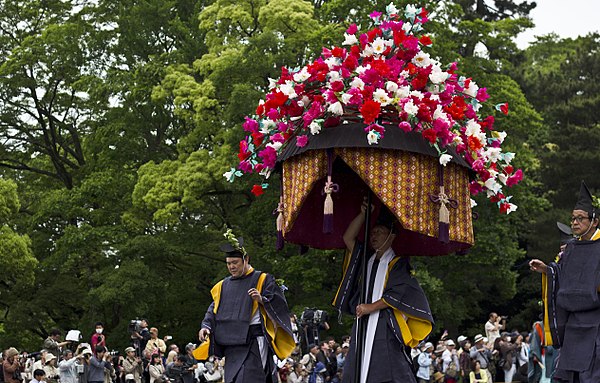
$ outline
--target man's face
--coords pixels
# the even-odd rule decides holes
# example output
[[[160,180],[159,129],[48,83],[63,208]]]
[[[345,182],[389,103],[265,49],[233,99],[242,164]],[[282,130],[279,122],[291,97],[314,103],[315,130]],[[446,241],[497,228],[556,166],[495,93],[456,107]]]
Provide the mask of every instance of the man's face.
[[[140,322],[140,326],[143,328],[147,328],[148,326],[148,324],[146,320],[141,320]]]
[[[330,349],[334,349],[335,345],[335,340],[330,340],[329,342],[328,340],[329,347]]]
[[[69,360],[73,357],[73,353],[69,352],[70,353],[65,354],[65,360]]]
[[[58,341],[60,337],[60,334],[55,334],[57,335],[52,335],[51,338],[56,341]]]
[[[242,277],[246,273],[247,269],[247,262],[243,258],[235,257],[226,257],[226,261],[227,267],[229,272],[233,278],[237,278]]]
[[[126,356],[133,359],[135,356],[135,351],[129,351],[126,354],[128,355]]]
[[[97,355],[97,359],[103,359],[106,352],[104,351],[102,352],[98,352]]]
[[[573,210],[571,220],[571,227],[572,231],[575,236],[580,236],[587,232],[591,231],[590,227],[593,223],[589,216],[589,214],[585,211],[577,209],[579,210]]]
[[[490,322],[496,322],[496,321],[498,317],[499,316],[495,313],[492,313],[490,316]]]
[[[329,351],[330,349],[329,344],[327,343],[325,343],[321,345],[321,350],[325,352],[325,351]]]
[[[314,347],[310,349],[310,353],[317,355],[315,354],[317,354],[319,350],[317,346]]]
[[[377,225],[372,229],[370,239],[371,244],[372,248],[376,249],[381,249],[385,247],[386,243],[392,243],[394,235],[390,235],[390,229],[386,227],[381,225]]]

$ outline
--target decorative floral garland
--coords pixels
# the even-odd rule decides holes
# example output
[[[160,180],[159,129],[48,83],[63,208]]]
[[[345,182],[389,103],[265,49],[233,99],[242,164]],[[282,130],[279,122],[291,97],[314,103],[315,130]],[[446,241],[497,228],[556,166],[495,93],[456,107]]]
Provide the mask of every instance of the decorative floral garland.
[[[354,23],[347,29],[342,47],[323,48],[322,56],[300,69],[292,70],[282,67],[280,79],[271,80],[269,93],[260,102],[253,117],[247,117],[242,127],[249,135],[239,143],[239,165],[223,175],[231,182],[245,173],[257,172],[268,178],[276,163],[278,155],[294,138],[297,146],[306,147],[310,136],[319,134],[321,130],[347,122],[349,114],[366,124],[365,133],[369,145],[376,145],[383,136],[387,125],[392,124],[406,132],[418,132],[438,151],[440,164],[445,166],[453,157],[445,151],[452,147],[471,167],[477,175],[469,186],[472,196],[484,191],[492,202],[497,203],[501,212],[509,214],[517,208],[503,192],[503,187],[516,185],[523,177],[521,169],[515,170],[511,164],[515,154],[502,152],[501,146],[507,133],[493,130],[494,116],[480,117],[478,112],[482,104],[489,98],[486,88],[480,88],[472,79],[456,75],[457,63],[452,63],[443,69],[440,63],[421,49],[432,45],[431,39],[422,33],[424,24],[428,21],[426,9],[408,5],[402,13],[391,3],[386,8],[385,14],[374,12],[370,14],[373,26],[368,32],[358,35],[358,28]],[[269,184],[253,186],[252,192],[258,197]],[[508,103],[495,105],[496,110],[508,115]]]

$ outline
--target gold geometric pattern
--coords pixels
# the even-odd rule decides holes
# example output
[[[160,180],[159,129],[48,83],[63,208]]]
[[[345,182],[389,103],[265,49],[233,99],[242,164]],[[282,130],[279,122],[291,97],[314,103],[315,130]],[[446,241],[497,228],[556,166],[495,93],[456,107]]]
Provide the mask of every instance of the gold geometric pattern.
[[[405,151],[389,150],[376,150],[369,148],[337,148],[334,152],[362,178],[382,202],[395,214],[403,228],[432,237],[438,237],[439,223],[439,205],[431,201],[429,195],[439,193],[438,169],[441,165],[435,157]],[[468,172],[466,168],[450,162],[443,169],[444,192],[459,203],[457,209],[449,208],[450,218],[449,222],[450,240],[470,244],[474,243]]]

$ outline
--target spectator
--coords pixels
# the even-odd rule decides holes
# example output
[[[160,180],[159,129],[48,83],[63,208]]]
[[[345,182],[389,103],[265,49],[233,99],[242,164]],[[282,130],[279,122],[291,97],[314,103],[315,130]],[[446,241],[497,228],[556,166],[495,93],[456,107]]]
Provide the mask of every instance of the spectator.
[[[436,357],[434,353],[434,345],[430,342],[428,342],[423,345],[422,351],[417,358],[418,369],[416,375],[418,383],[429,383],[431,379],[431,367]]]
[[[310,382],[319,383],[325,383],[326,381],[327,368],[326,367],[323,363],[319,362],[317,362],[309,380]]]
[[[198,363],[193,354],[194,348],[195,350],[195,345],[190,343],[185,347],[186,353],[185,357],[186,357],[185,365],[192,373],[188,375],[184,375],[184,383],[194,383],[194,378],[195,372],[198,367]]]
[[[143,371],[143,363],[140,357],[136,356],[135,349],[134,347],[127,347],[125,350],[126,357],[123,362],[123,371],[125,375],[125,381],[133,381],[133,383],[141,383],[141,379]]]
[[[446,341],[446,350],[442,354],[442,371],[445,375],[447,383],[455,383],[458,381],[459,371],[459,364],[458,357],[456,349],[456,345],[452,339]]]
[[[288,377],[286,383],[306,383],[308,382],[308,378],[305,367],[300,363],[298,363],[298,362],[294,364],[293,370]]]
[[[107,351],[105,347],[101,346],[97,346],[95,350],[95,354],[89,359],[88,374],[88,383],[103,383],[105,379],[105,368],[111,372],[115,371],[114,370],[112,364],[110,362],[110,355]]]
[[[139,346],[140,354],[143,353],[146,348],[147,344],[151,337],[150,333],[148,329],[148,323],[146,319],[141,319],[140,322],[140,328],[139,332],[137,331],[136,331],[132,334],[132,338],[136,338],[139,342]]]
[[[488,376],[487,371],[481,368],[481,363],[477,360],[475,360],[472,364],[472,371],[470,371],[469,376],[469,383],[486,383],[490,382],[491,383],[488,379]]]
[[[102,346],[106,348],[106,341],[105,336],[103,333],[104,328],[102,322],[96,322],[95,327],[95,333],[92,335],[91,340],[91,346],[92,350],[95,350],[98,345]]]
[[[45,373],[46,377],[46,383],[58,383],[59,379],[59,372],[56,366],[56,356],[51,353],[47,353],[46,356],[45,363],[43,369]]]
[[[171,364],[167,366],[165,374],[170,381],[174,383],[184,383],[184,375],[192,375],[192,372],[185,365],[186,361],[186,357],[183,355],[178,355],[175,359]]]
[[[500,330],[504,330],[506,321],[504,317],[500,317],[497,313],[493,312],[489,314],[489,318],[485,325],[486,336],[488,339],[488,343],[491,347],[495,344],[495,340],[500,337]]]
[[[349,348],[349,343],[343,343],[341,348],[341,352],[336,356],[337,361],[337,365],[338,371],[343,372],[344,365],[345,361]]]
[[[150,383],[163,383],[163,375],[165,370],[163,365],[162,360],[159,354],[153,354],[152,357],[151,362],[148,368],[149,372],[150,379]]]
[[[149,330],[150,338],[146,345],[145,350],[150,352],[152,354],[156,353],[163,354],[166,352],[166,345],[164,341],[158,337],[158,329],[154,327]]]
[[[492,357],[492,353],[490,349],[486,347],[484,342],[484,338],[481,334],[477,334],[474,339],[475,343],[470,352],[471,358],[476,360],[480,362],[481,368],[487,371],[488,375],[488,381],[490,382],[494,381],[492,379],[491,372],[489,369],[491,366]]]
[[[59,329],[52,329],[48,338],[43,342],[43,347],[47,352],[52,354],[55,356],[61,354],[61,348],[66,345],[70,343],[69,341],[59,342],[60,337],[61,333]]]
[[[165,365],[168,367],[169,364],[174,362],[177,357],[179,354],[179,349],[177,345],[175,344],[173,344],[169,346],[169,351],[166,358]]]
[[[504,382],[508,383],[512,382],[513,377],[516,371],[515,362],[516,350],[517,346],[513,343],[511,343],[511,338],[509,334],[506,333],[496,340],[494,348],[499,352],[498,368],[499,366],[504,372]]]
[[[18,350],[13,347],[11,347],[3,353],[4,360],[2,364],[4,381],[6,383],[20,383],[20,368],[19,361],[17,355],[19,354]]]
[[[66,350],[63,354],[63,360],[59,362],[58,369],[61,383],[79,383],[77,371],[77,366],[78,358],[75,358],[71,350]],[[79,358],[83,358],[80,355]]]
[[[317,354],[319,353],[319,349],[317,345],[311,343],[308,347],[309,352],[303,356],[303,357],[300,363],[302,363],[306,369],[307,373],[310,374],[312,373],[317,361]]]
[[[471,346],[470,342],[467,340],[462,343],[461,351],[463,351],[459,353],[459,360],[460,374],[464,382],[469,378],[469,374],[472,369],[472,363],[470,354]]]
[[[40,369],[36,369],[33,373],[33,379],[29,382],[32,383],[40,383],[44,382],[45,378],[45,374],[44,370]]]

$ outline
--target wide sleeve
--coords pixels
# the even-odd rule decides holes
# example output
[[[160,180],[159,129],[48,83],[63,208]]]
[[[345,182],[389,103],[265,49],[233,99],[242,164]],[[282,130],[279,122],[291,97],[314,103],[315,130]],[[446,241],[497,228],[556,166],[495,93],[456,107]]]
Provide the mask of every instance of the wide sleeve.
[[[355,309],[359,302],[360,298],[359,296],[361,276],[361,263],[360,261],[364,246],[361,242],[356,241],[352,252],[346,251],[343,264],[343,274],[340,282],[332,305],[341,312],[352,315],[355,315]]]
[[[560,264],[552,262],[548,265],[546,274],[542,274],[542,298],[544,305],[544,337],[543,341],[545,346],[553,346],[556,348],[560,348],[564,334],[564,330],[566,319],[566,312],[559,307],[556,303],[556,299],[560,283],[559,277],[561,268]]]
[[[257,289],[260,293],[263,301],[260,308],[263,326],[271,343],[274,353],[282,360],[290,356],[296,346],[291,326],[290,313],[285,297],[281,288],[276,282],[274,277],[264,272],[259,278]]]

